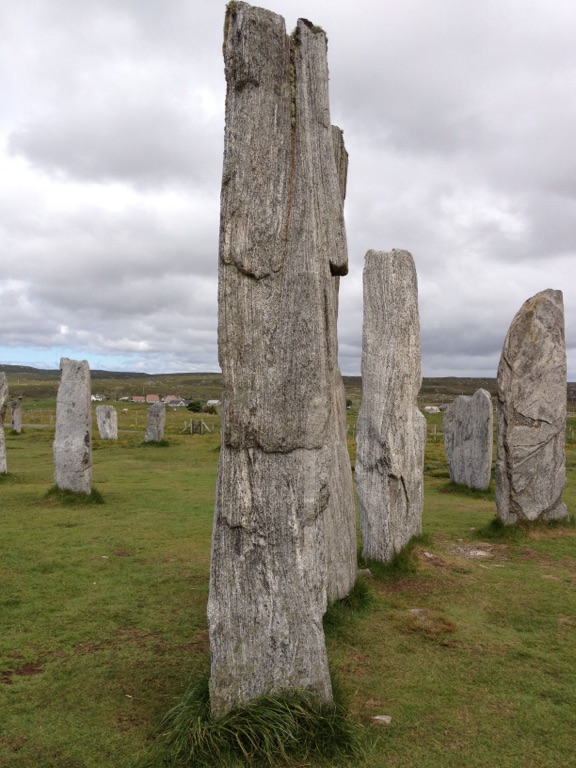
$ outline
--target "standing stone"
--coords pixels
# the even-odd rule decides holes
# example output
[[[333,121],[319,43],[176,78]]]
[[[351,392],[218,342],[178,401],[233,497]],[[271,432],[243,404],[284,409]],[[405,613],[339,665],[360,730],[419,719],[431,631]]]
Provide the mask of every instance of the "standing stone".
[[[340,187],[329,115],[325,33],[301,19],[291,40],[287,37],[283,18],[241,2],[228,5],[224,35],[224,53],[227,84],[224,163],[222,184],[219,277],[219,357],[223,375],[222,435],[213,538],[208,611],[211,653],[210,700],[214,718],[261,695],[293,689],[307,689],[328,702],[332,697],[322,622],[327,600],[328,571],[326,517],[336,485],[331,483],[336,451],[334,444],[337,353],[336,329],[337,297],[333,277],[347,272],[347,253]]]
[[[522,521],[565,519],[569,513],[562,499],[566,476],[565,464],[566,381],[567,375],[562,291],[546,289],[526,301],[513,320],[505,340],[498,370],[496,493],[497,514],[506,525]]]
[[[426,434],[426,419],[417,407],[417,397],[421,384],[421,357],[416,269],[410,252],[399,250],[388,252],[367,251],[363,276],[364,304],[362,362],[362,380],[363,394],[357,429],[356,479],[364,557],[388,563],[414,536],[421,532],[423,505],[423,469]]]
[[[114,406],[106,405],[100,405],[96,407],[96,417],[100,438],[107,439],[117,440],[118,436],[118,421],[117,412]]]
[[[22,398],[21,396],[12,401],[10,405],[11,411],[11,415],[12,431],[18,434],[21,434],[22,428]]]
[[[61,489],[81,493],[90,494],[92,489],[92,465],[91,432],[92,417],[91,406],[91,385],[88,361],[77,361],[66,358],[60,360],[61,379],[57,395],[55,437],[53,447],[56,486]]]
[[[493,434],[493,412],[490,394],[485,389],[479,389],[471,396],[459,396],[445,408],[443,419],[443,428],[445,452],[449,468],[451,481],[457,484],[480,490],[488,489],[491,477]]]
[[[166,412],[164,403],[156,402],[148,409],[147,416],[147,426],[145,434],[145,442],[161,442],[164,438]]]
[[[351,466],[347,443],[346,406],[346,394],[340,369],[336,359],[334,370],[334,377],[331,426],[332,430],[331,440],[333,447],[332,469],[330,473],[330,497],[326,513],[325,529],[327,565],[327,598],[329,603],[347,596],[355,582],[357,571],[357,547],[356,514]],[[345,147],[342,129],[332,125],[332,138],[342,204],[345,200],[348,163],[348,154]],[[337,313],[340,276],[332,276]]]
[[[6,447],[5,442],[4,426],[7,409],[8,399],[9,393],[7,380],[5,372],[0,372],[0,474],[6,474],[8,470],[7,465]]]

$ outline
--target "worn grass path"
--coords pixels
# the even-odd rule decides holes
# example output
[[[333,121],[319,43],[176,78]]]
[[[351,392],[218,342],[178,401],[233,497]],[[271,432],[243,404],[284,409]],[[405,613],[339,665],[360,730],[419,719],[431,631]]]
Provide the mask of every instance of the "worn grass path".
[[[142,446],[140,433],[121,434],[120,442],[94,441],[94,483],[106,503],[73,507],[43,496],[52,484],[51,430],[26,429],[21,436],[7,434],[9,475],[0,481],[0,766],[11,768],[130,768],[146,754],[161,717],[206,665],[208,654],[205,611],[219,433],[200,436],[168,434],[169,447]],[[441,443],[430,442],[427,447],[425,540],[415,548],[415,570],[401,573],[382,568],[369,583],[373,598],[370,608],[359,615],[346,614],[327,632],[330,660],[347,692],[353,715],[365,724],[366,758],[361,767],[449,767],[572,768],[576,738],[576,529],[544,528],[522,535],[497,538],[487,526],[495,514],[493,495],[467,492],[449,485]],[[566,502],[576,512],[575,448],[569,447]],[[371,716],[390,715],[390,725],[372,725]]]

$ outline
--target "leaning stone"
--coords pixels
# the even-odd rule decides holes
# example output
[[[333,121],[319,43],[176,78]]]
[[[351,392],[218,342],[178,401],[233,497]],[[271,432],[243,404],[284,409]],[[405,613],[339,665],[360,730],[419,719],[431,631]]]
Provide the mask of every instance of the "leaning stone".
[[[335,465],[334,400],[340,397],[336,381],[337,357],[336,325],[337,296],[332,277],[347,272],[347,254],[340,184],[329,117],[325,33],[300,19],[292,42],[287,38],[283,18],[241,2],[228,5],[225,27],[224,53],[227,84],[225,149],[222,185],[219,275],[219,357],[223,375],[222,434],[212,552],[208,610],[211,656],[210,700],[213,718],[262,695],[303,688],[330,702],[332,696],[322,622],[327,602],[328,576],[326,522],[334,485],[331,478]]]
[[[400,249],[387,252],[367,251],[363,276],[364,298],[362,365],[363,394],[357,429],[356,479],[364,557],[389,563],[412,537],[421,532],[423,504],[423,469],[426,434],[426,419],[417,407],[417,397],[421,384],[421,359],[416,271],[411,254]]]
[[[117,412],[113,405],[101,405],[96,407],[96,416],[99,433],[101,439],[108,439],[117,440],[118,436],[118,421]]]
[[[75,492],[89,494],[92,489],[92,469],[91,426],[92,418],[90,392],[91,388],[89,364],[85,361],[78,361],[62,358],[60,362],[61,379],[57,395],[55,437],[53,447],[55,474],[55,483],[58,488]]]
[[[145,434],[145,442],[161,442],[164,438],[166,414],[165,403],[156,402],[148,409],[147,418],[147,426]]]
[[[513,320],[505,340],[498,370],[496,492],[497,514],[506,525],[522,521],[566,519],[569,513],[562,499],[566,476],[565,465],[566,382],[567,376],[563,300],[562,291],[546,289],[526,301]]]
[[[7,465],[6,447],[5,443],[4,426],[6,416],[9,392],[7,378],[5,372],[0,372],[0,474],[6,474],[8,470]]]
[[[445,409],[443,419],[443,430],[445,451],[450,473],[450,480],[457,484],[484,491],[489,487],[491,475],[493,436],[493,413],[491,396],[485,389],[479,389],[471,396],[460,395]]]

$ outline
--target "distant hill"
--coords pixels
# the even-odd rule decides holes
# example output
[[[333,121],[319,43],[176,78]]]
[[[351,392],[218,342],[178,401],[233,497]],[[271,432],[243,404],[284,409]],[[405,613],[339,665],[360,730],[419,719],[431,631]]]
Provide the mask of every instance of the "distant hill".
[[[157,393],[163,396],[171,394],[190,399],[219,399],[222,387],[221,373],[186,373],[152,374],[137,372],[120,372],[92,370],[92,393],[102,394],[113,401],[126,396]],[[38,399],[50,399],[55,398],[60,375],[60,370],[47,370],[26,366],[0,364],[0,370],[6,373],[11,394]],[[480,388],[484,388],[494,397],[497,391],[496,378],[446,377],[424,378],[419,396],[419,404],[438,404],[451,401],[460,394],[470,395]],[[356,407],[360,404],[362,388],[361,376],[343,376],[347,396]],[[576,403],[576,383],[568,383],[568,401]]]

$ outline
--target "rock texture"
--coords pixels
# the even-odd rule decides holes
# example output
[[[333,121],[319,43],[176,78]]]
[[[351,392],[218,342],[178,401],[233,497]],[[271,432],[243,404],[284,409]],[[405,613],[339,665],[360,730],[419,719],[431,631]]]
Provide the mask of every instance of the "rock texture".
[[[106,405],[100,405],[96,407],[96,417],[100,438],[116,440],[118,437],[118,419],[117,412],[114,406]]]
[[[426,420],[417,407],[417,397],[421,384],[421,357],[416,270],[411,254],[406,251],[377,252],[370,250],[366,255],[363,277],[364,305],[362,363],[363,394],[357,428],[356,482],[364,557],[388,563],[408,542],[413,536],[421,532],[423,504],[423,467],[426,436]]]
[[[443,419],[444,446],[452,482],[475,489],[486,490],[490,485],[493,441],[493,413],[491,396],[485,389],[479,389],[471,396],[460,395],[445,409]]]
[[[7,465],[6,447],[5,443],[4,426],[7,411],[9,391],[6,375],[4,372],[0,372],[0,474],[6,474],[8,470]]]
[[[156,402],[148,409],[147,416],[147,426],[145,434],[145,442],[161,442],[164,438],[166,412],[164,403]]]
[[[568,517],[568,511],[562,500],[565,476],[566,364],[563,299],[562,291],[548,289],[527,300],[514,318],[506,337],[498,370],[496,493],[497,514],[505,524],[539,519],[554,520]]]
[[[267,693],[293,688],[308,689],[326,701],[332,699],[322,622],[329,582],[326,519],[333,525],[339,483],[332,481],[337,451],[334,443],[338,418],[334,403],[339,400],[336,329],[337,291],[333,277],[347,272],[347,251],[342,208],[342,195],[329,116],[325,33],[301,19],[291,40],[287,37],[283,17],[244,3],[228,5],[223,43],[227,84],[224,163],[222,185],[219,278],[219,356],[223,373],[222,436],[214,527],[208,610],[212,664],[210,688],[212,714],[218,718],[233,707]],[[338,591],[336,574],[332,575],[333,590]]]
[[[91,386],[89,364],[85,361],[77,361],[66,358],[60,360],[61,379],[57,395],[55,437],[53,447],[56,486],[61,489],[88,494],[92,491],[91,408]]]

